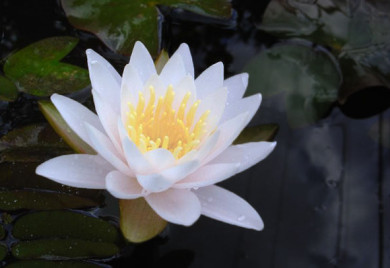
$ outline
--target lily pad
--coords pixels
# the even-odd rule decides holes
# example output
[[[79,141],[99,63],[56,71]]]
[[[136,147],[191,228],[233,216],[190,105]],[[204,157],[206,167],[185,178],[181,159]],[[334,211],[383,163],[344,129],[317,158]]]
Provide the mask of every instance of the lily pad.
[[[15,100],[18,94],[18,90],[16,86],[12,81],[5,77],[1,75],[0,76],[0,100],[5,101],[11,101]]]
[[[341,79],[339,68],[331,54],[321,49],[317,49],[301,44],[290,43],[292,44],[277,45],[260,53],[245,67],[245,71],[249,73],[251,78],[249,82],[247,93],[249,95],[260,92],[266,96],[271,96],[283,92],[285,98],[287,118],[291,126],[296,127],[315,122],[324,116],[329,110],[332,105],[336,102]]]
[[[167,226],[167,222],[157,215],[151,207],[147,203],[144,198],[137,198],[139,199],[125,200],[119,200],[120,212],[120,228],[124,237],[131,242],[138,243],[146,241],[154,237],[160,233]]]
[[[61,62],[59,61],[65,56],[77,45],[78,39],[73,37],[62,36],[64,37],[54,37],[41,40],[26,47],[10,55],[7,59],[4,65],[4,74],[15,83],[19,91],[25,92],[37,96],[48,96],[54,93],[65,94],[71,93],[83,89],[89,85],[89,78],[87,70],[77,66]]]
[[[52,103],[48,101],[39,101],[39,107],[41,111],[47,120],[57,133],[64,139],[67,144],[77,152],[80,153],[92,154],[96,154],[96,152],[76,134],[69,126]]]
[[[104,1],[94,0],[62,0],[62,5],[69,20],[75,27],[84,30],[94,33],[111,49],[122,54],[129,54],[136,40],[142,41],[148,48],[152,54],[156,54],[159,48],[159,39],[161,36],[160,28],[161,20],[161,16],[157,8],[158,5],[163,5],[175,8],[181,8],[204,16],[219,17],[225,19],[230,17],[232,13],[230,1],[226,0],[161,0],[157,1],[147,0],[134,0],[130,1],[124,0],[108,0]]]
[[[119,248],[115,244],[111,243],[89,241],[77,239],[41,239],[43,240],[25,241],[18,242],[14,245],[11,250],[13,257],[20,259],[37,259],[41,258],[46,259],[55,259],[57,260],[73,258],[72,259],[80,258],[78,259],[95,258],[105,258],[114,256],[119,252]]]
[[[11,191],[0,191],[0,210],[7,211],[12,211],[24,209],[45,210],[56,210],[60,209],[81,208],[95,207],[99,205],[99,202],[96,201],[89,198],[64,193],[54,192],[48,192],[29,190],[13,190]]]
[[[234,144],[240,144],[250,142],[266,141],[270,141],[274,140],[275,137],[279,128],[278,125],[274,124],[264,124],[266,125],[261,125],[253,127],[248,127],[243,130],[233,143]]]
[[[7,246],[1,243],[0,244],[0,261],[1,261],[6,257],[8,253],[8,249]]]
[[[12,233],[15,238],[22,240],[30,240],[52,238],[74,238],[91,241],[117,243],[120,241],[120,235],[117,229],[111,224],[101,219],[70,211],[46,211],[28,214],[18,218],[14,224]]]
[[[59,261],[39,260],[32,260],[28,261],[18,261],[7,265],[6,268],[58,268],[56,267],[65,268],[90,268],[103,267],[99,265],[92,263],[80,261]]]

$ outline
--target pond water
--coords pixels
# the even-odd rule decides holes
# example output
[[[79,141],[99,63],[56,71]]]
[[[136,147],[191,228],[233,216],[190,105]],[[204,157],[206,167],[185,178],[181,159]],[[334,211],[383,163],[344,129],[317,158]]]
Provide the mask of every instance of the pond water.
[[[56,155],[71,151],[51,129],[39,109],[37,101],[42,98],[20,91],[13,100],[1,98],[0,111],[0,266],[13,267],[242,267],[328,267],[379,268],[390,267],[390,110],[390,17],[390,6],[387,1],[366,0],[288,1],[246,1],[232,1],[232,18],[205,17],[160,6],[161,35],[157,42],[171,54],[183,42],[188,43],[193,55],[196,75],[218,60],[224,63],[226,77],[245,71],[250,74],[249,95],[258,92],[263,93],[263,103],[249,125],[274,124],[279,127],[275,138],[277,146],[273,153],[259,164],[220,184],[247,200],[261,215],[266,228],[259,232],[230,225],[202,217],[191,227],[169,224],[161,234],[148,242],[138,244],[126,243],[119,233],[119,210],[117,200],[105,192],[68,188],[34,176],[35,165]],[[86,68],[85,49],[92,48],[103,56],[121,72],[129,57],[113,50],[92,33],[75,28],[69,21],[60,1],[38,0],[3,0],[0,4],[1,23],[0,28],[0,76],[6,76],[5,61],[12,53],[42,39],[55,36],[70,36],[79,38],[79,44],[61,61]],[[89,87],[74,95],[77,100],[91,106]],[[92,254],[90,250],[97,247],[102,249]],[[56,253],[67,257],[58,258]]]

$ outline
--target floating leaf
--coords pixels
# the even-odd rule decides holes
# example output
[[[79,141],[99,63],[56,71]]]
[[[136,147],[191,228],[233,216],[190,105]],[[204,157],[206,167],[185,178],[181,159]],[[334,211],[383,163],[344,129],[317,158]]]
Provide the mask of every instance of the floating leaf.
[[[120,235],[117,229],[111,224],[101,219],[70,211],[45,211],[43,212],[31,213],[18,218],[14,225],[12,233],[14,237],[23,240],[30,240],[50,238],[75,238],[85,240],[100,242],[105,242],[118,243],[120,240]]]
[[[124,0],[108,0],[104,1],[96,0],[62,0],[62,5],[69,20],[75,27],[95,33],[108,47],[114,51],[124,54],[129,54],[136,40],[138,40],[144,43],[152,54],[156,54],[159,47],[159,38],[161,35],[159,27],[160,19],[160,15],[157,9],[157,5],[165,5],[170,7],[181,8],[206,16],[227,18],[231,16],[232,11],[230,1],[226,0],[162,0],[156,1],[134,0],[130,1]]]
[[[6,257],[8,253],[8,249],[7,246],[1,243],[0,244],[0,261],[1,261]]]
[[[68,54],[76,45],[78,41],[77,38],[64,36],[62,37],[54,37],[41,40],[26,47],[10,55],[7,59],[4,65],[4,72],[6,76],[16,83],[19,90],[37,96],[47,96],[54,93],[67,94],[83,89],[89,85],[89,78],[87,70],[71,64],[60,62],[60,60]]]
[[[73,258],[105,258],[113,256],[119,252],[119,248],[115,244],[111,243],[87,241],[78,239],[41,239],[43,240],[25,241],[18,242],[14,245],[11,250],[13,257],[20,259],[35,259],[39,258],[50,259],[57,259],[57,260]]]
[[[267,124],[265,125],[261,125],[253,127],[248,127],[243,130],[233,143],[234,144],[240,144],[249,142],[268,141],[272,141],[275,137],[277,133],[279,127],[275,124]]]
[[[13,211],[23,209],[46,210],[56,210],[61,209],[80,208],[95,207],[99,205],[98,202],[89,198],[63,193],[53,192],[48,192],[28,190],[13,190],[11,191],[0,191],[0,210]]]
[[[39,101],[39,108],[50,124],[58,134],[65,140],[67,144],[77,152],[81,153],[92,154],[96,154],[96,152],[77,135],[69,126],[52,103],[48,101]]]
[[[90,268],[103,267],[101,265],[80,261],[58,261],[38,260],[32,260],[28,261],[19,261],[11,263],[6,266],[6,268],[58,268],[56,267],[65,268]]]
[[[1,75],[0,76],[0,100],[5,101],[11,101],[15,100],[18,94],[18,90],[14,83],[12,81],[5,77]]]
[[[166,226],[167,222],[157,215],[154,211],[146,202],[144,198],[137,198],[139,199],[125,200],[119,200],[120,210],[120,228],[125,238],[131,242],[138,243],[146,241],[154,237],[160,233]]]
[[[322,50],[317,50],[307,46],[299,44],[286,44],[275,46],[267,50],[262,52],[249,62],[245,69],[250,74],[250,78],[247,94],[251,94],[260,92],[266,96],[273,95],[284,91],[286,103],[286,111],[289,122],[292,126],[296,127],[315,122],[326,114],[332,105],[337,99],[338,90],[341,80],[339,69],[332,56],[328,53]]]

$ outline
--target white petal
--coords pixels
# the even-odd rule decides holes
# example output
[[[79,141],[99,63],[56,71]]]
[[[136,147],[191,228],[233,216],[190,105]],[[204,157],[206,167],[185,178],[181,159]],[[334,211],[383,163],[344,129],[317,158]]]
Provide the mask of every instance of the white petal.
[[[131,171],[128,167],[123,160],[123,156],[119,154],[112,143],[108,137],[89,124],[86,124],[86,126],[90,139],[92,142],[92,146],[98,153],[101,156],[105,159],[117,169],[123,173],[129,175],[129,176],[133,175]]]
[[[160,96],[164,96],[166,92],[167,88],[164,84],[160,78],[157,74],[155,74],[151,76],[146,82],[143,89],[143,93],[146,101],[149,101],[150,92],[150,88],[151,86],[154,88],[156,96],[156,101]],[[138,96],[137,99],[138,101]]]
[[[106,177],[106,189],[115,197],[121,199],[132,199],[144,196],[143,189],[134,177],[130,177],[118,171],[111,171]]]
[[[89,145],[92,146],[92,142],[90,140],[85,127],[85,122],[93,126],[100,131],[104,131],[103,127],[99,119],[96,114],[95,114],[79,103],[71,99],[54,93],[51,97],[51,100],[65,121],[76,134]]]
[[[160,170],[165,169],[174,165],[176,159],[170,151],[162,148],[157,148],[159,149],[152,150],[145,153],[145,157],[151,165],[155,167],[156,170]]]
[[[234,101],[226,105],[224,112],[219,123],[221,124],[226,121],[244,112],[249,112],[247,113],[251,116],[248,116],[248,122],[250,121],[259,108],[262,99],[261,94],[255,94],[255,95]]]
[[[64,155],[49,160],[39,165],[36,169],[37,174],[48,178],[59,183],[74,187],[96,189],[105,189],[105,177],[110,171],[114,169],[106,160],[97,155],[75,154],[70,155]]]
[[[242,98],[246,90],[248,83],[248,77],[249,77],[247,73],[242,73],[229,78],[224,81],[223,84],[224,87],[227,87],[228,91],[228,95],[227,102],[231,103]]]
[[[113,120],[113,118],[117,118],[117,116],[112,108],[108,103],[103,100],[100,94],[93,89],[92,92],[96,110],[100,120],[108,136],[114,145],[117,151],[121,151],[120,137],[119,136],[116,120]]]
[[[122,144],[125,156],[129,167],[137,174],[143,174],[154,171],[154,167],[149,163],[144,154],[141,153],[136,145],[127,137],[126,137],[122,139]]]
[[[162,81],[166,87],[170,85],[176,86],[187,74],[185,68],[183,61],[180,55],[176,53],[175,57],[170,58],[163,68],[160,74],[160,77]]]
[[[197,170],[193,173],[188,176],[184,179],[174,185],[174,188],[197,188],[215,184],[224,180],[234,175],[238,172],[240,164],[238,163],[230,163],[226,164],[210,164],[202,167]]]
[[[148,203],[154,210],[158,215],[169,222],[183,225],[188,226],[193,224],[200,216],[201,206],[199,201],[195,194],[187,190],[171,189],[160,193],[154,193],[147,196],[145,198]]]
[[[227,163],[239,163],[240,165],[238,172],[240,172],[249,168],[257,163],[261,161],[265,158],[272,152],[276,145],[276,142],[265,142],[253,142],[242,144],[229,146],[228,148],[221,153],[213,160],[208,164]]]
[[[237,137],[246,125],[248,120],[248,113],[243,113],[221,124],[218,128],[221,133],[213,151],[210,153],[202,163],[203,165],[210,161],[226,149]]]
[[[175,98],[173,102],[173,109],[178,110],[180,106],[185,95],[189,92],[191,93],[190,97],[188,101],[186,110],[187,112],[189,108],[196,99],[196,89],[194,81],[192,77],[188,75],[187,75],[180,81],[174,89],[175,91]]]
[[[121,112],[122,120],[125,120],[126,116],[126,112],[128,112],[129,111],[128,102],[133,103],[131,104],[136,105],[138,102],[138,92],[143,90],[143,83],[140,78],[137,71],[129,64],[127,64],[124,69],[123,74],[121,89]]]
[[[206,216],[211,218],[231,224],[247,228],[258,230],[262,230],[264,226],[262,219],[253,207],[247,203],[244,199],[229,191],[217,186],[214,185],[206,187],[200,188],[197,190],[193,190],[200,200],[202,207],[201,213]]]
[[[190,75],[190,76],[194,77],[194,68],[193,64],[192,57],[190,50],[187,44],[183,43],[182,43],[172,56],[171,58],[175,57],[176,55],[180,55],[183,61],[186,72],[186,74]]]
[[[141,42],[137,41],[134,47],[131,55],[129,64],[138,71],[139,76],[143,82],[144,84],[151,75],[156,74],[156,71],[154,63],[151,56],[146,48]]]
[[[166,190],[172,186],[176,182],[184,178],[189,174],[193,172],[200,164],[196,161],[187,162],[182,164],[176,165],[172,167],[158,172],[146,174],[137,174],[137,179],[139,183],[142,187],[148,191],[153,192],[161,192]]]
[[[96,53],[91,50],[88,50],[87,53],[89,73],[92,86],[92,88],[98,92],[104,100],[106,102],[110,105],[116,114],[119,115],[120,113],[120,96],[121,80],[117,72],[113,73],[113,67],[106,61],[101,57],[98,57]]]
[[[216,90],[222,87],[223,86],[224,76],[223,63],[219,62],[206,69],[202,74],[201,73],[195,81],[195,83],[197,90],[197,96],[199,99],[203,99]]]

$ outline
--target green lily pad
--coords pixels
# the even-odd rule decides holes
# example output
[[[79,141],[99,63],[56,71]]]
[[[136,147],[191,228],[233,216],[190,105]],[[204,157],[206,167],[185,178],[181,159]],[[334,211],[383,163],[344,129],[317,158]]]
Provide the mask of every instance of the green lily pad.
[[[147,203],[144,198],[137,198],[139,199],[125,200],[119,200],[120,212],[120,228],[124,237],[129,241],[134,243],[138,243],[146,241],[154,237],[164,230],[167,224],[167,222],[157,215],[151,207]]]
[[[12,81],[5,77],[1,75],[0,76],[0,100],[5,101],[11,101],[15,100],[18,94],[18,90],[16,86]]]
[[[96,154],[96,152],[76,134],[69,126],[52,103],[48,101],[39,101],[38,103],[41,111],[47,120],[57,133],[57,134],[61,136],[69,146],[77,152],[80,153],[92,154]]]
[[[62,0],[62,5],[67,16],[71,24],[80,29],[89,31],[95,34],[112,50],[123,54],[129,54],[136,40],[142,41],[148,48],[151,53],[155,55],[159,47],[159,38],[161,35],[159,27],[160,19],[160,15],[156,5],[163,5],[175,8],[181,8],[187,10],[206,16],[226,18],[230,17],[232,12],[230,1],[226,0],[161,0],[157,1],[147,0],[108,0],[104,1],[94,0]]]
[[[103,267],[99,265],[92,263],[80,261],[60,261],[38,260],[30,260],[28,261],[19,261],[11,263],[6,266],[6,268],[58,268],[56,267],[65,268],[90,268]]]
[[[25,92],[37,96],[48,96],[54,93],[67,94],[80,90],[86,87],[90,84],[87,70],[77,66],[61,62],[59,61],[66,56],[76,45],[79,39],[72,37],[62,36],[64,37],[53,37],[41,40],[26,47],[10,55],[7,59],[4,65],[4,74],[15,83],[19,91]]]
[[[0,244],[0,261],[1,261],[6,257],[8,253],[8,249],[7,246],[1,243]]]
[[[117,229],[110,223],[101,219],[70,211],[42,211],[44,212],[31,213],[18,218],[14,224],[12,233],[15,238],[22,240],[30,240],[52,238],[75,238],[85,240],[100,242],[118,243],[121,237]]]
[[[119,252],[119,248],[115,244],[111,243],[88,241],[77,239],[41,239],[43,240],[25,241],[18,242],[14,245],[11,250],[13,257],[20,259],[37,259],[41,258],[46,259],[55,259],[59,260],[72,258],[73,259],[80,258],[78,259],[95,258],[105,258],[114,256]]]
[[[317,50],[307,46],[299,44],[285,44],[275,46],[262,52],[252,59],[245,68],[245,71],[249,73],[251,78],[249,82],[247,93],[249,95],[260,92],[266,96],[271,96],[283,92],[285,97],[287,118],[291,126],[296,127],[315,122],[324,116],[337,99],[338,91],[341,81],[341,77],[338,66],[331,55],[322,50]]]
[[[270,141],[274,140],[275,137],[279,128],[278,125],[274,124],[264,124],[266,125],[261,125],[253,127],[248,127],[243,130],[233,143],[234,144],[240,144],[250,142],[266,141]]]
[[[99,202],[96,201],[89,198],[64,193],[54,192],[48,192],[29,190],[14,190],[10,191],[0,191],[0,210],[9,211],[13,211],[23,209],[46,210],[54,210],[63,209],[95,207],[99,205]]]

